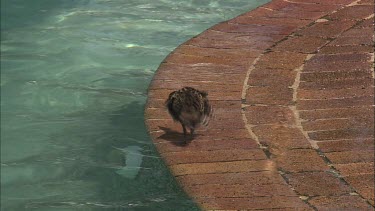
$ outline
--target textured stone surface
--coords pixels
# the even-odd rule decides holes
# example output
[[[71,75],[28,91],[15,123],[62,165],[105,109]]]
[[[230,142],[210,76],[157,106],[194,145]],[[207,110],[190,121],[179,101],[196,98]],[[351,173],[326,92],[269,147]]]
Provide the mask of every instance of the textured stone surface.
[[[313,53],[317,51],[324,45],[329,42],[327,41],[329,40],[318,37],[308,36],[297,36],[290,39],[289,39],[284,42],[282,42],[275,47],[275,50],[284,51],[288,51],[304,53]]]
[[[294,196],[272,196],[268,197],[251,197],[243,198],[245,197],[237,198],[198,198],[197,201],[202,204],[202,208],[206,210],[230,210],[263,209],[280,209],[291,208],[299,210],[313,210],[309,206],[304,203],[298,198]]]
[[[294,114],[293,113],[290,109],[286,107],[274,106],[249,106],[244,109],[244,111],[249,123],[254,125],[271,124],[294,124],[295,120]]]
[[[329,168],[323,160],[319,156],[316,152],[315,150],[309,149],[295,149],[291,150],[286,150],[281,154],[276,156],[275,159],[277,166],[283,170],[285,172],[295,172],[316,171],[327,171],[330,169]]]
[[[345,177],[345,180],[349,182],[357,191],[360,194],[370,201],[371,204],[374,205],[375,194],[373,190],[374,190],[374,180],[375,182],[374,172],[368,174],[352,175]]]
[[[324,196],[339,195],[346,194],[351,192],[351,188],[338,178],[336,178],[333,174],[326,172],[305,172],[301,173],[295,173],[286,175],[290,183],[295,189],[299,194],[307,196]]]
[[[161,64],[149,88],[148,101],[145,107],[145,121],[155,146],[185,191],[205,210],[370,210],[374,210],[374,95],[373,52],[374,26],[372,17],[375,5],[370,0],[336,0],[274,0],[269,3],[237,17],[214,26],[176,48]],[[207,91],[214,108],[214,116],[208,128],[198,128],[194,140],[184,143],[181,125],[172,121],[166,111],[164,103],[170,92],[184,86],[192,86]]]
[[[313,205],[319,210],[325,211],[336,210],[362,210],[371,211],[375,209],[370,205],[365,203],[365,201],[358,196],[330,196],[328,197],[316,197],[310,200],[309,202]]]

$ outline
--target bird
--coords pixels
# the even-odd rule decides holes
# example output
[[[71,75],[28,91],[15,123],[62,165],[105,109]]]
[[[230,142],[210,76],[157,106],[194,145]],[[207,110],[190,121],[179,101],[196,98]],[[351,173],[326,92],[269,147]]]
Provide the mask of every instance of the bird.
[[[191,87],[184,87],[176,91],[171,92],[168,98],[165,102],[167,108],[169,113],[172,117],[175,122],[179,122],[182,126],[185,141],[186,143],[187,132],[186,127],[190,129],[190,135],[192,139],[196,128],[202,125],[207,127],[213,112],[213,109],[208,99],[208,93]]]

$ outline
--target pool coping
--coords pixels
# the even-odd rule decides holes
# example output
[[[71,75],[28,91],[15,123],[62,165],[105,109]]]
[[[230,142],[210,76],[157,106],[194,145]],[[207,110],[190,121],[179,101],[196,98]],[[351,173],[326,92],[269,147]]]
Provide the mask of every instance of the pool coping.
[[[212,27],[177,47],[160,65],[149,87],[147,103],[145,109],[145,122],[152,140],[160,154],[184,190],[203,210],[230,210],[275,209],[291,210],[350,209],[374,210],[374,109],[373,34],[374,2],[367,0],[274,0],[253,10]],[[170,92],[188,85],[207,91],[215,110],[215,115],[208,129],[200,129],[194,140],[184,145],[179,124],[173,122],[165,109],[164,102]]]

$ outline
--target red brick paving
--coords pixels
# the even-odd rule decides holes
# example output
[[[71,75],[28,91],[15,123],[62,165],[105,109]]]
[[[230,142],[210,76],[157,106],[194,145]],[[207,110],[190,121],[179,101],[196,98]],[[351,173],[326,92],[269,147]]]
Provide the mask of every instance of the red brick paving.
[[[145,110],[146,124],[157,149],[185,191],[205,210],[355,210],[374,210],[374,122],[373,25],[374,2],[366,0],[275,0],[254,10],[222,23],[216,25],[181,45],[162,62],[149,88],[148,101]],[[185,145],[182,138],[180,125],[172,121],[164,107],[164,102],[170,92],[184,86],[191,86],[208,91],[210,99],[215,109],[215,116],[208,129],[199,129],[193,141]]]

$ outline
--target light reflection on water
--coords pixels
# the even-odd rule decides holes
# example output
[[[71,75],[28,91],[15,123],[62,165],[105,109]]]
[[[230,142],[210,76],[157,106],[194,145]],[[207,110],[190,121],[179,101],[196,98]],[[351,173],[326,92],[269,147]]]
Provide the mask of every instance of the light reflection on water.
[[[113,208],[128,210],[149,209],[156,210],[196,210],[195,205],[180,190],[155,150],[147,134],[143,121],[143,106],[146,100],[147,87],[158,65],[176,46],[214,24],[232,17],[269,1],[263,0],[254,1],[240,0],[233,1],[215,0],[188,0],[184,1],[160,0],[151,1],[141,0],[80,0],[76,1],[58,0],[54,1],[46,0],[29,1],[25,0],[1,0],[1,171],[1,210],[22,210],[26,209],[43,210],[74,210],[78,208],[95,209]]]

